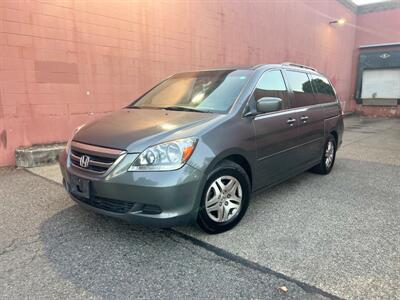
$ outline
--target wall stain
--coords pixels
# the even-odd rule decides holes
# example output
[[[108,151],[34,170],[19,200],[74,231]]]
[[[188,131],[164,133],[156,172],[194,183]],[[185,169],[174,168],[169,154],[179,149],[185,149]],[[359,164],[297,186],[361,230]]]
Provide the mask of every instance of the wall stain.
[[[0,134],[0,146],[4,146],[4,148],[7,148],[7,132],[4,128],[3,130]]]

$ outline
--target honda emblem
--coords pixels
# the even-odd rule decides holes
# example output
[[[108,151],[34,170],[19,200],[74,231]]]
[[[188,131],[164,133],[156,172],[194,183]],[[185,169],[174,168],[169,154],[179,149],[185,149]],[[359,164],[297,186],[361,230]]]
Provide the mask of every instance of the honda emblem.
[[[80,158],[79,163],[81,167],[86,168],[89,166],[90,158],[90,157],[86,155],[82,155]]]

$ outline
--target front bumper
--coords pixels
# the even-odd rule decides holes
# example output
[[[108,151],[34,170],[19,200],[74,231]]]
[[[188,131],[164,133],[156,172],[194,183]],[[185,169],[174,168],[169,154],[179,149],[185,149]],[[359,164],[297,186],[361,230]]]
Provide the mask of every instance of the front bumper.
[[[202,172],[187,164],[178,170],[172,171],[146,172],[127,172],[132,160],[127,156],[115,166],[104,176],[97,176],[72,166],[65,150],[58,159],[63,177],[64,185],[73,200],[82,206],[101,214],[123,219],[129,222],[160,227],[170,227],[187,224],[196,221],[203,184],[204,177]],[[83,198],[76,194],[71,193],[71,175],[90,181],[90,198]]]

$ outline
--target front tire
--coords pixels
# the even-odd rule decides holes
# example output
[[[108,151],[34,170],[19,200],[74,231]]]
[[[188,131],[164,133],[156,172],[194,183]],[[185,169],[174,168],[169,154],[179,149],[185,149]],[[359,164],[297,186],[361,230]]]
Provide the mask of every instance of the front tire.
[[[324,151],[322,155],[321,161],[318,165],[314,166],[311,170],[312,172],[325,175],[330,173],[334,165],[335,160],[336,156],[337,144],[335,139],[333,135],[329,134],[325,143]]]
[[[248,176],[244,169],[239,165],[230,161],[224,161],[219,164],[216,167],[209,175],[205,185],[200,205],[200,209],[197,220],[199,225],[205,232],[213,234],[220,233],[231,229],[239,223],[246,211],[249,203],[250,195],[250,181]]]

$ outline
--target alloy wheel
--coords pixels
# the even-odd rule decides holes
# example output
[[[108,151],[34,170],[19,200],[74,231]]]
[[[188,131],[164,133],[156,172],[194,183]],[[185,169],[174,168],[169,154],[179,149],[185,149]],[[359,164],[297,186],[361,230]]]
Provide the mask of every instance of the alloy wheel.
[[[334,145],[333,141],[329,140],[326,147],[325,154],[325,164],[326,168],[330,168],[333,162],[334,158],[335,145]]]

